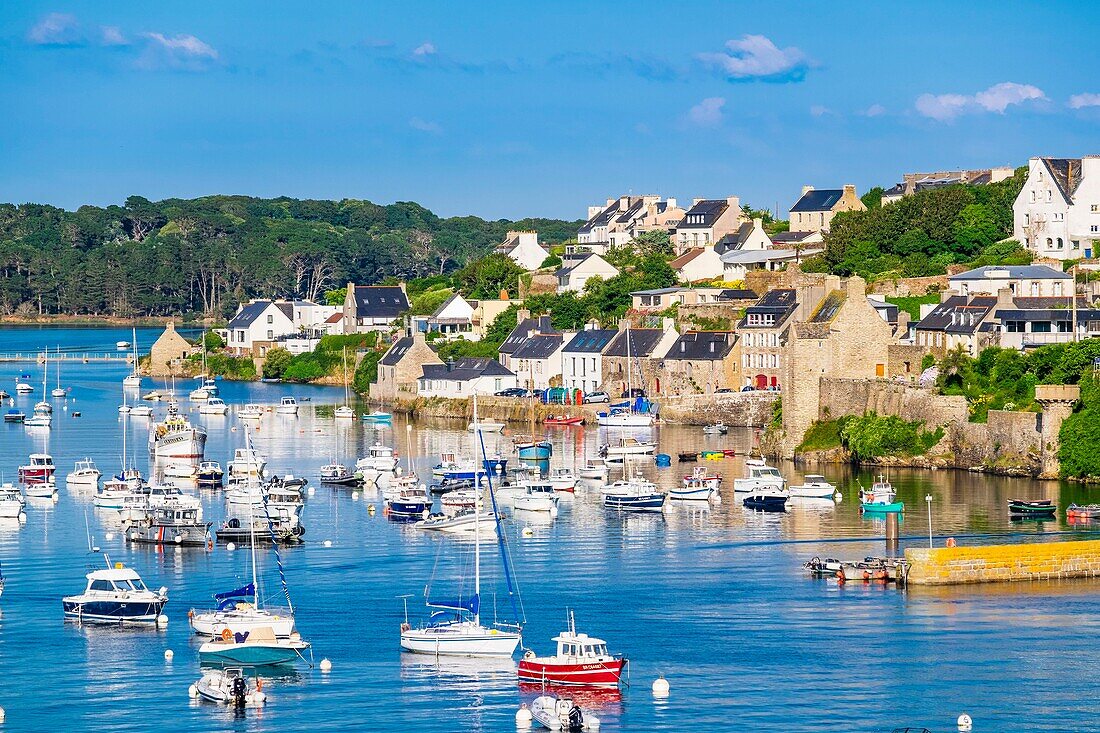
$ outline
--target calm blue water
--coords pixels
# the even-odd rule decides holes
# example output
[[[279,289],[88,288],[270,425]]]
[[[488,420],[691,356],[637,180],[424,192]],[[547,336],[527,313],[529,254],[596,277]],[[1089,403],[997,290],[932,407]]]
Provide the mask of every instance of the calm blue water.
[[[957,714],[969,712],[980,731],[1078,730],[1093,727],[1095,609],[1100,585],[1084,582],[909,591],[837,584],[805,578],[799,565],[814,554],[852,558],[883,553],[881,524],[858,517],[851,473],[826,466],[847,497],[833,509],[798,508],[780,516],[745,513],[725,490],[725,502],[707,512],[675,506],[664,516],[616,516],[605,513],[594,490],[580,490],[554,521],[521,538],[516,522],[507,526],[526,614],[525,645],[546,652],[572,607],[581,630],[604,638],[631,659],[629,688],[586,698],[609,730],[883,731],[907,724],[952,731]],[[124,364],[70,364],[61,372],[73,400],[56,402],[54,430],[38,434],[19,426],[0,425],[0,470],[9,479],[31,451],[48,450],[59,464],[59,502],[29,505],[27,524],[0,525],[0,557],[8,583],[0,603],[0,701],[7,712],[6,730],[348,731],[369,728],[421,731],[511,731],[518,704],[537,694],[517,687],[514,663],[445,662],[401,655],[397,641],[404,593],[419,596],[436,567],[436,589],[458,588],[454,579],[472,561],[470,544],[421,532],[367,512],[379,496],[317,486],[304,511],[307,544],[284,552],[301,632],[335,666],[329,675],[303,666],[267,684],[271,704],[238,717],[222,708],[188,700],[187,687],[198,678],[197,643],[190,635],[185,612],[248,577],[247,552],[134,548],[122,542],[112,515],[64,487],[63,477],[75,460],[90,455],[105,472],[120,466],[123,428],[118,415]],[[1062,522],[1010,526],[1003,507],[1009,495],[1087,501],[1087,490],[943,471],[891,475],[909,509],[902,530],[916,545],[927,541],[926,493],[933,494],[934,532],[941,536],[986,533],[1027,541],[1042,533],[1070,531]],[[254,438],[274,471],[310,475],[333,457],[362,453],[374,430],[336,428],[326,407],[342,400],[342,389],[223,382],[222,396],[230,403],[276,402],[283,393],[310,398],[297,418],[266,416]],[[84,573],[103,559],[87,552],[86,520],[100,548],[140,571],[149,586],[170,588],[169,627],[162,631],[82,627],[62,622],[60,598],[84,589]],[[464,423],[415,423],[411,436],[417,467],[423,471],[445,450],[469,445]],[[750,431],[707,439],[696,430],[665,426],[659,431],[663,451],[752,445]],[[54,329],[47,343],[96,351],[129,335],[126,330]],[[595,455],[596,430],[555,430],[554,466]],[[211,432],[206,455],[225,462],[243,439],[233,416],[201,419]],[[40,347],[30,329],[0,331],[0,352]],[[129,422],[131,453],[146,462],[147,426],[135,418]],[[492,614],[492,588],[501,589],[499,566],[491,552],[486,558],[486,609]],[[659,673],[671,680],[671,698],[655,702],[648,688]],[[9,390],[17,373],[34,367],[0,363],[0,386]],[[225,516],[221,496],[204,493],[208,520]],[[740,458],[709,464],[731,479],[743,469]],[[260,559],[271,597],[276,594],[273,558]],[[666,486],[684,471],[675,466],[649,473]],[[406,453],[404,424],[382,435]]]

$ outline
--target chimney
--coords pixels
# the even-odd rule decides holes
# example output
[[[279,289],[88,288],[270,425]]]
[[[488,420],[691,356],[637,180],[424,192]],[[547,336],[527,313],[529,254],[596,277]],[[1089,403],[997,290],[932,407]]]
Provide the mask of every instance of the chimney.
[[[624,211],[629,208],[630,204],[629,196],[622,196],[619,200],[619,204],[620,210]]]
[[[517,309],[517,326],[525,320],[530,317],[530,311],[526,309]]]
[[[615,199],[611,198],[607,198],[605,209],[610,207],[615,203]]]
[[[726,198],[726,202],[729,208],[735,211],[739,216],[740,212],[740,206],[739,197],[735,196],[730,196]]]
[[[856,197],[856,188],[854,184],[846,184],[843,186],[844,196],[846,197],[850,196],[852,197]]]
[[[446,363],[447,367],[447,372],[453,372],[455,363],[454,357],[450,357]]]
[[[997,308],[1011,308],[1014,306],[1013,299],[1013,293],[1011,289],[1007,287],[1002,287],[997,290]]]
[[[620,332],[631,328],[631,321],[627,318],[621,318],[618,323],[618,329]]]
[[[804,195],[808,193],[809,192],[814,190],[814,187],[811,185],[804,185],[802,188],[802,195]]]
[[[755,229],[762,229],[762,218],[757,217],[753,219],[753,225]]]
[[[675,319],[668,317],[662,317],[662,331],[666,332],[673,329],[675,325]]]
[[[1080,176],[1082,180],[1100,176],[1100,155],[1091,155],[1082,157],[1081,162]]]
[[[499,293],[498,298],[503,301],[509,300],[509,294],[507,289],[501,289]]]
[[[667,209],[676,208],[677,206],[677,199],[670,197],[666,199]]]
[[[588,214],[587,219],[591,219],[599,214],[603,209],[598,206],[588,206]]]
[[[705,199],[701,198],[693,198],[692,201],[692,205],[694,206],[698,204]]]

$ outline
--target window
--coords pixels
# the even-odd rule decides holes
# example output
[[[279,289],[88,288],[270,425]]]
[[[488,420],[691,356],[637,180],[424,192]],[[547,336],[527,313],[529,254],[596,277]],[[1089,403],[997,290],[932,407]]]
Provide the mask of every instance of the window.
[[[238,331],[237,332],[237,341],[243,343],[245,340],[245,332],[242,330]]]
[[[1063,249],[1064,245],[1063,243],[1063,239],[1059,236],[1057,239],[1057,248],[1059,249]]]
[[[1055,282],[1053,286],[1053,290],[1054,296],[1061,296],[1063,293],[1062,283],[1060,282]]]
[[[272,330],[268,330],[267,333],[267,339],[269,340],[273,339],[273,332]]]
[[[1005,330],[1009,333],[1021,333],[1025,332],[1025,325],[1023,321],[1015,320],[1010,320],[1005,322]]]
[[[99,591],[110,591],[114,590],[112,583],[107,580],[93,580],[90,586],[90,590]]]
[[[1046,198],[1047,202],[1052,202],[1052,190],[1047,190],[1046,194]]]
[[[1093,213],[1100,213],[1100,204],[1094,204],[1090,205],[1090,212]]]
[[[1036,201],[1036,191],[1031,189],[1030,194],[1030,202],[1033,203]]]
[[[1078,240],[1071,240],[1071,248],[1075,250],[1079,250],[1080,248],[1080,241]]]
[[[1090,232],[1095,233],[1100,232],[1100,225],[1091,225],[1090,230]]]
[[[1033,333],[1050,333],[1052,330],[1050,322],[1044,322],[1041,321],[1037,322],[1033,322],[1032,325],[1032,329],[1031,329]]]
[[[1072,330],[1070,321],[1057,321],[1057,331],[1060,333],[1070,333]]]
[[[1025,226],[1029,226],[1030,224],[1030,215],[1029,213],[1025,213],[1024,222]]]
[[[267,318],[267,323],[272,325],[273,321],[273,315],[268,313]]]
[[[1031,282],[1031,297],[1039,297],[1039,282]]]

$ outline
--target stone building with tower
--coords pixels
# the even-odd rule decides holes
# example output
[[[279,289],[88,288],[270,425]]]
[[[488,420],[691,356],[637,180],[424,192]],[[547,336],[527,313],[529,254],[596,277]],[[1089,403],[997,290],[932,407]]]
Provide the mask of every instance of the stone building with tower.
[[[149,376],[168,376],[182,373],[183,361],[193,352],[194,347],[175,330],[174,323],[170,321],[166,325],[165,330],[151,347],[148,365],[145,373]]]

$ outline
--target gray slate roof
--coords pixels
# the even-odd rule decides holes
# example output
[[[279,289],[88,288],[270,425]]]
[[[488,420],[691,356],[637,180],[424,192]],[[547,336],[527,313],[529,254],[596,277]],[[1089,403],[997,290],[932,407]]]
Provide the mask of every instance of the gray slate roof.
[[[504,367],[494,359],[484,358],[471,358],[467,357],[455,361],[453,365],[443,364],[424,364],[422,379],[427,379],[457,381],[468,381],[485,376],[514,376],[513,372]]]
[[[702,200],[692,206],[685,214],[683,218],[676,228],[679,229],[710,228],[714,223],[727,209],[729,205],[725,199],[717,200]],[[697,216],[702,216],[702,220],[697,222],[693,220]]]
[[[604,352],[605,356],[627,357],[628,353],[627,347],[629,338],[629,354],[630,358],[639,357],[643,358],[651,356],[654,349],[660,340],[664,332],[660,329],[630,329],[620,333],[612,341]]]
[[[356,318],[396,318],[410,308],[406,294],[397,286],[358,286],[354,288],[355,314]]]
[[[601,353],[610,342],[619,332],[615,329],[595,329],[578,332],[566,346],[564,350],[568,352],[581,353]]]
[[[977,296],[970,298],[961,295],[951,297],[938,305],[923,319],[916,326],[916,330],[935,331],[962,334],[971,334],[977,331],[980,324],[996,306],[998,301],[997,296]]]
[[[814,212],[831,211],[844,194],[842,189],[817,189],[805,192],[789,211],[796,212]]]
[[[512,354],[513,359],[544,359],[552,356],[562,344],[563,335],[556,334],[541,334],[525,339]]]
[[[950,276],[949,281],[989,280],[1006,279],[1060,279],[1069,280],[1073,277],[1067,273],[1058,270],[1046,265],[1011,265],[1007,266],[984,266]],[[996,272],[1007,271],[1008,278],[998,278],[989,276],[991,271]]]
[[[263,300],[265,301],[258,301],[244,305],[240,311],[228,322],[227,329],[241,329],[246,328],[258,319],[267,308],[271,305],[271,301]]]
[[[512,354],[522,343],[528,339],[528,334],[532,331],[547,334],[561,333],[553,328],[550,315],[543,315],[533,318],[526,318],[511,331],[499,348],[499,353]]]
[[[714,360],[719,361],[725,358],[733,348],[736,338],[734,332],[716,331],[690,331],[680,336],[665,356],[665,360]]]

